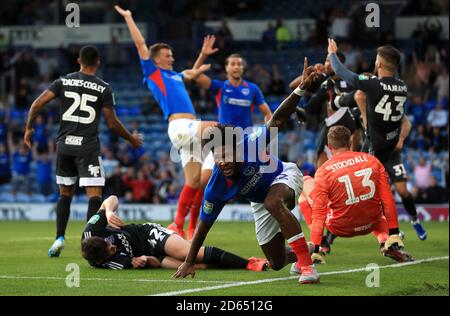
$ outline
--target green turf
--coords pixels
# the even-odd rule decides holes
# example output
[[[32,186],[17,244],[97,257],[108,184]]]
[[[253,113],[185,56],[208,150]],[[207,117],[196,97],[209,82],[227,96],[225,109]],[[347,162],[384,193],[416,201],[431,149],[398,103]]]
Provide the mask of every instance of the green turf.
[[[82,229],[82,222],[70,222],[67,234],[66,247],[60,258],[47,258],[47,250],[53,240],[54,222],[0,222],[0,295],[148,295],[221,285],[237,282],[289,277],[289,266],[279,271],[258,272],[219,270],[199,270],[194,279],[176,280],[169,279],[175,270],[142,270],[124,271],[104,270],[91,268],[79,255],[79,236]],[[366,279],[369,273],[364,271],[344,274],[322,275],[320,284],[300,286],[295,278],[283,280],[189,293],[183,295],[262,295],[266,296],[285,295],[449,295],[448,283],[449,267],[448,259],[414,265],[380,269],[380,287],[366,287]],[[375,238],[369,236],[347,239],[337,239],[332,249],[332,254],[326,257],[328,263],[317,267],[320,273],[362,268],[371,262],[382,266],[396,264],[391,259],[382,257],[379,253]],[[263,255],[256,242],[253,223],[249,222],[227,223],[215,223],[206,243],[237,253],[245,257]],[[408,223],[403,223],[400,228],[406,232],[405,243],[408,251],[418,260],[429,258],[448,256],[449,234],[449,223],[425,223],[429,233],[428,241],[423,242],[418,239]],[[80,287],[67,287],[65,280],[69,273],[65,269],[68,263],[77,263],[80,268]]]

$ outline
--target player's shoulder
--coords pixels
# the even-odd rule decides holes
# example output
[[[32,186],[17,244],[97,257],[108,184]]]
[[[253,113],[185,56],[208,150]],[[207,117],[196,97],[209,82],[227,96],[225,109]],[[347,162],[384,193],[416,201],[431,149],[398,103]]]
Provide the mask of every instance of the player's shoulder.
[[[110,84],[102,79],[102,78],[96,75],[93,75],[95,76],[91,76],[93,77],[88,79],[90,79],[98,84],[103,86],[106,87],[110,87]]]
[[[255,83],[247,80],[243,80],[241,85],[245,88],[246,87],[252,89],[253,91],[258,90],[259,90],[259,86]]]
[[[368,73],[362,73],[358,75],[358,80],[363,81],[377,81],[379,80],[378,77],[372,74]]]
[[[70,73],[64,74],[59,76],[58,79],[78,79],[79,75],[79,72],[72,72]]]

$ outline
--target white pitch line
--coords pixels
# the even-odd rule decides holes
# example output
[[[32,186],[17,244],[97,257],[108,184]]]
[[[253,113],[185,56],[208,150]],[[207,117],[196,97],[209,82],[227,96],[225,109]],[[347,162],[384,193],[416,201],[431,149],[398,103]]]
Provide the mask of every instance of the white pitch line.
[[[156,294],[150,295],[148,296],[173,296],[198,292],[208,291],[241,286],[257,284],[268,283],[293,279],[299,278],[299,276],[291,276],[289,277],[285,277],[266,279],[261,279],[263,280],[237,282],[228,284],[212,286],[175,291]],[[379,268],[397,268],[412,265],[420,264],[426,262],[436,261],[441,260],[449,260],[449,256],[444,256],[442,257],[436,257],[423,259],[411,262],[400,263],[394,264],[389,265],[379,266]],[[343,274],[351,273],[356,272],[362,272],[366,271],[366,267],[362,268],[359,268],[347,270],[333,271],[321,273],[320,272],[320,276],[328,275]]]
[[[24,238],[10,239],[0,240],[0,243],[4,243],[21,242],[41,241],[47,241],[45,240],[51,241],[55,240],[55,237],[30,237],[28,238]],[[65,239],[77,239],[81,240],[81,233],[80,235],[74,236],[66,236]]]
[[[234,283],[234,281],[228,281],[206,280],[176,280],[168,278],[166,279],[124,279],[102,278],[80,278],[80,282],[85,281],[110,281],[117,282],[115,281],[124,282],[162,282],[193,283],[218,283],[223,284],[230,283]],[[18,279],[41,280],[66,280],[66,277],[36,276],[20,276],[0,275],[0,279]]]

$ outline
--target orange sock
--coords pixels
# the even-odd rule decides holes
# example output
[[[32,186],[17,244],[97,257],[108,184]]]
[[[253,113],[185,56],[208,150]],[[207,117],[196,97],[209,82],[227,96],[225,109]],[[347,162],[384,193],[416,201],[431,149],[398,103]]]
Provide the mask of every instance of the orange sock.
[[[177,228],[183,229],[185,220],[185,218],[190,209],[198,189],[191,188],[190,186],[186,185],[184,185],[180,195],[178,206],[174,222],[179,227]]]
[[[191,207],[190,212],[190,219],[188,229],[191,230],[195,230],[199,214],[203,199],[204,191],[205,190],[199,189],[196,194]]]

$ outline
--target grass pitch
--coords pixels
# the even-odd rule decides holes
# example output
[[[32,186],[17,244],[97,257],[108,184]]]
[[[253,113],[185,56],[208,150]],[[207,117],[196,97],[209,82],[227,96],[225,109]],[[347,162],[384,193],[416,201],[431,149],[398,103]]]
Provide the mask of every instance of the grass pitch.
[[[427,241],[420,241],[408,223],[402,223],[400,228],[406,233],[405,245],[407,249],[416,259],[416,264],[397,264],[392,260],[379,255],[376,239],[370,235],[348,239],[341,238],[336,240],[330,255],[326,256],[327,264],[317,266],[322,275],[320,285],[299,285],[296,277],[289,276],[289,265],[280,271],[256,272],[236,270],[198,270],[195,277],[182,280],[175,280],[170,277],[175,271],[166,269],[117,271],[91,268],[80,256],[80,239],[83,223],[79,222],[70,222],[68,228],[65,248],[60,258],[47,258],[47,250],[54,240],[54,222],[0,222],[0,295],[118,295],[122,296],[133,295],[242,296],[353,295],[379,296],[384,295],[449,295],[449,227],[448,223],[424,223],[429,235]],[[256,241],[253,222],[217,222],[212,229],[206,243],[235,253],[245,257],[263,255]],[[73,270],[65,271],[69,263],[79,264],[80,278],[79,287],[67,287],[66,279]],[[379,287],[366,287],[366,278],[373,282],[376,278],[372,270],[364,270],[369,263],[374,263],[380,266]]]

